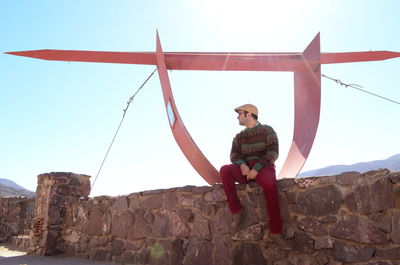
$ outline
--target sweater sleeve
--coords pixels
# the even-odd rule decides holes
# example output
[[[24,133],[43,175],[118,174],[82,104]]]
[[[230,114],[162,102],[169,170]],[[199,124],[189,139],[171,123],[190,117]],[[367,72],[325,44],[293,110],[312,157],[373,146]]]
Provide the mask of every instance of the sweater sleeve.
[[[245,160],[241,157],[240,146],[238,138],[239,138],[238,135],[236,135],[233,140],[232,145],[230,156],[230,159],[233,164],[241,165],[241,164],[245,163]]]
[[[257,162],[253,168],[258,171],[262,168],[266,166],[270,166],[274,165],[276,160],[278,159],[279,153],[279,145],[278,138],[276,133],[271,126],[267,128],[266,141],[266,148],[265,153]]]

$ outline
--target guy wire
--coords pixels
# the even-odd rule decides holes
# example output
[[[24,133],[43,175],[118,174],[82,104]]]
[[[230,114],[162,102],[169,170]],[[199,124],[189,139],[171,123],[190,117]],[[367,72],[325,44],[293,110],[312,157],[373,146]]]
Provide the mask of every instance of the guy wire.
[[[134,98],[138,93],[144,86],[150,78],[151,78],[158,68],[156,66],[156,68],[148,77],[143,83],[137,90],[129,99],[127,102],[127,105],[125,109],[123,109],[123,115],[120,122],[118,127],[109,146],[107,151],[101,164],[99,168],[95,178],[91,186],[91,190],[92,190],[100,173],[103,166],[108,155],[113,144],[120,129],[128,109],[130,105]]]

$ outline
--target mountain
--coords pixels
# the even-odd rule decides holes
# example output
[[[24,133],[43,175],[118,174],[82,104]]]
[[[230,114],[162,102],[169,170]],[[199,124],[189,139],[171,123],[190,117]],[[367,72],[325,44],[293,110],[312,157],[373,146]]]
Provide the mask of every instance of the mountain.
[[[319,176],[334,175],[342,173],[342,172],[355,171],[362,173],[372,170],[375,170],[381,168],[386,168],[392,171],[400,171],[400,153],[383,160],[376,160],[368,162],[362,162],[350,165],[334,165],[318,169],[303,172],[298,175],[298,177]]]
[[[0,179],[0,197],[4,196],[25,196],[29,198],[34,197],[35,197],[35,193],[26,189],[12,181],[7,179]]]
[[[24,188],[13,181],[7,179],[1,178],[0,179],[0,185],[3,185],[14,188],[15,189],[23,189],[21,190],[26,189]]]

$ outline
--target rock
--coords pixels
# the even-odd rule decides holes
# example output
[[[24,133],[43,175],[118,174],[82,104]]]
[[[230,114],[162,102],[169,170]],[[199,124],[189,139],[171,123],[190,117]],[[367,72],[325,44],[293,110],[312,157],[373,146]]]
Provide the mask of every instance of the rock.
[[[212,222],[214,232],[218,234],[225,234],[231,232],[231,228],[230,227],[232,220],[232,215],[228,208],[226,207],[219,209],[216,214],[215,217]]]
[[[131,228],[135,220],[133,214],[129,211],[125,211],[120,214],[116,216],[113,217],[111,228],[111,234],[114,236],[121,238],[127,238],[128,232]]]
[[[66,241],[71,244],[75,244],[79,242],[80,239],[78,233],[75,231],[70,231],[70,233],[68,233],[65,237],[65,241]]]
[[[88,246],[90,247],[88,248],[102,247],[106,246],[109,242],[109,238],[107,237],[102,237],[104,236],[99,237],[95,236],[97,237],[91,237]]]
[[[209,192],[207,192],[204,196],[204,200],[207,202],[213,202],[222,201],[226,201],[226,196],[223,189],[219,189],[217,190],[213,190]]]
[[[391,181],[387,178],[380,178],[373,182],[360,185],[355,188],[354,194],[357,205],[357,209],[363,213],[366,214],[377,212],[393,208],[397,205],[396,204],[395,197],[392,191],[392,186]],[[371,198],[375,198],[372,201]]]
[[[145,209],[158,209],[162,207],[162,200],[160,200],[160,196],[156,194],[154,195],[148,195],[145,197],[143,197],[140,199],[142,207]]]
[[[337,237],[355,241],[357,242],[375,244],[383,244],[389,242],[385,235],[381,230],[370,223],[365,219],[355,215],[347,215],[340,221],[335,224],[331,226],[331,235]]]
[[[249,264],[259,265],[263,265],[267,263],[266,259],[264,257],[258,244],[246,243],[243,243],[236,245],[233,251],[233,261],[232,265],[242,265],[246,264],[251,265]]]
[[[390,234],[391,240],[392,242],[396,244],[400,244],[400,213],[393,213],[392,218],[392,230]]]
[[[310,233],[314,235],[319,236],[327,235],[327,232],[323,225],[319,221],[317,218],[313,217],[308,217],[301,220],[300,221],[298,227],[306,232]]]
[[[57,189],[57,193],[63,195],[70,195],[70,186],[67,184],[60,184],[62,185],[58,185]]]
[[[194,218],[194,215],[192,210],[191,209],[181,208],[177,210],[178,215],[181,217],[182,221],[186,223],[190,223],[193,222]]]
[[[326,176],[313,178],[316,180],[314,180],[317,186],[318,185],[329,185],[336,184],[337,182],[337,181],[335,174],[334,176]]]
[[[50,206],[49,209],[48,213],[48,217],[52,219],[60,219],[61,215],[60,214],[60,207],[58,206]]]
[[[381,169],[373,170],[363,173],[362,175],[367,178],[380,178],[386,175],[390,172],[389,170],[385,168],[386,169]]]
[[[277,185],[278,191],[282,192],[291,190],[294,187],[295,183],[293,178],[283,178],[285,179],[280,179],[277,181]]]
[[[309,234],[304,232],[298,231],[297,231],[294,236],[293,249],[301,252],[310,254],[314,252],[315,252],[314,245],[314,238]]]
[[[393,184],[395,184],[400,183],[400,174],[397,172],[392,172],[388,174],[388,176]]]
[[[384,261],[373,261],[375,262],[370,262],[364,264],[366,265],[399,265],[400,263],[395,263]],[[363,263],[362,265],[364,265]]]
[[[354,193],[352,193],[348,195],[344,198],[344,203],[348,209],[348,210],[352,212],[356,212],[357,210],[357,204],[356,199]]]
[[[344,243],[337,241],[335,242],[334,243],[334,247],[331,252],[333,257],[337,260],[343,262],[358,262],[369,261],[371,258],[375,250],[374,248],[370,246],[364,247],[355,246]]]
[[[202,195],[207,192],[214,190],[215,189],[211,186],[202,186],[200,187],[196,187],[196,188],[192,190],[192,194],[195,195]]]
[[[90,182],[90,176],[81,174],[79,176],[80,187],[79,185],[79,194],[76,194],[77,196],[88,197],[90,193],[91,189]]]
[[[160,212],[162,213],[156,213],[155,216],[152,231],[152,235],[158,237],[163,237],[170,236],[171,234],[171,224],[169,219],[165,212]]]
[[[140,197],[137,193],[133,193],[133,194],[128,195],[129,204],[129,208],[131,209],[135,209],[139,207],[140,207],[140,203],[139,198]]]
[[[119,263],[126,264],[149,264],[150,262],[150,251],[146,250],[144,251],[136,252],[126,251],[122,253],[121,257],[118,261]]]
[[[292,220],[291,211],[288,205],[288,203],[286,199],[286,197],[281,194],[279,194],[280,213],[281,219],[283,223],[290,223]],[[265,209],[266,211],[266,208]]]
[[[190,233],[190,237],[195,236],[201,239],[211,240],[211,234],[209,226],[208,220],[201,215],[200,213],[196,213],[194,219],[193,227]]]
[[[244,221],[243,227],[248,227],[253,225],[259,223],[259,217],[257,212],[253,205],[246,200],[243,200],[242,203],[243,206],[247,208],[247,213],[246,217]]]
[[[134,223],[128,233],[128,239],[131,240],[141,239],[146,238],[151,235],[152,231],[151,227],[145,220],[142,215],[137,215],[136,214]]]
[[[229,251],[230,239],[227,237],[220,236],[216,236],[213,240],[214,244],[214,247],[212,255],[213,257],[213,263],[211,264],[226,265],[231,265],[232,261],[231,262]]]
[[[128,209],[128,202],[127,197],[123,196],[119,196],[121,197],[117,197],[112,207],[112,210],[117,213],[125,211]]]
[[[169,259],[169,263],[167,264],[174,264],[178,265],[179,264],[183,264],[184,253],[183,248],[183,240],[178,238],[177,238],[173,240],[171,248],[169,251],[170,256]]]
[[[325,237],[320,237],[315,240],[315,249],[319,250],[322,249],[326,249],[333,248],[333,245],[334,241],[328,236],[323,236]]]
[[[400,247],[396,247],[398,248],[384,249],[378,249],[375,254],[375,257],[378,258],[392,260],[396,259],[400,259]]]
[[[124,243],[124,242],[120,240],[114,239],[112,242],[111,247],[112,245],[112,254],[115,255],[121,255],[123,251]]]
[[[307,190],[298,194],[297,203],[295,207],[295,211],[302,214],[309,216],[322,216],[332,214],[337,214],[339,210],[342,201],[340,191],[333,185],[323,187],[319,187]]]
[[[277,260],[285,258],[287,256],[288,250],[284,250],[272,244],[269,244],[265,247],[267,248],[266,251],[264,251],[267,261],[272,263],[275,264],[274,262]]]
[[[177,208],[178,202],[178,198],[176,193],[174,192],[169,192],[164,195],[163,206],[163,208],[169,210],[175,210]]]
[[[259,225],[252,226],[245,229],[239,231],[232,236],[232,240],[241,241],[257,241],[262,239],[263,237],[264,228],[261,224],[257,224]]]
[[[72,257],[74,257],[76,254],[75,245],[65,245],[65,256]]]
[[[346,172],[342,173],[339,175],[337,175],[337,183],[341,185],[352,185],[356,184],[358,179],[362,177],[361,172],[351,171],[350,172]]]
[[[391,216],[386,214],[380,213],[374,213],[369,216],[369,219],[373,221],[377,224],[379,228],[385,232],[390,232],[391,230],[391,225],[392,219],[391,221]]]
[[[143,240],[137,240],[133,241],[126,241],[124,244],[124,249],[129,250],[137,251],[145,247],[146,245],[145,241]]]
[[[288,264],[299,265],[317,265],[316,261],[315,260],[312,256],[304,255],[297,255],[293,256],[290,256],[287,260]]]
[[[205,201],[200,197],[201,198],[196,199],[195,202],[195,207],[199,209],[204,215],[208,216],[212,216],[215,214],[216,210],[216,205],[213,203],[208,203]]]
[[[144,215],[143,216],[146,222],[150,224],[152,224],[154,220],[154,216],[151,211],[145,211]]]
[[[294,192],[286,192],[286,196],[288,203],[293,204],[297,203],[296,202],[296,193]]]
[[[326,216],[321,219],[320,220],[321,223],[326,224],[331,223],[335,223],[337,221],[337,217],[335,216]]]
[[[108,212],[104,211],[99,207],[95,207],[90,210],[90,211],[86,230],[88,234],[97,235],[105,235],[110,231],[111,223],[111,218]]]
[[[212,264],[212,256],[211,254],[213,249],[213,245],[210,241],[204,240],[199,239],[195,237],[194,237],[190,239],[189,240],[188,247],[187,249],[186,256],[183,263],[185,265],[208,265]]]
[[[110,256],[108,251],[101,249],[92,249],[91,251],[90,249],[89,255],[90,259],[96,261],[108,261]]]
[[[192,195],[188,194],[178,194],[178,201],[181,205],[186,206],[187,206],[191,207],[195,205],[195,201]]]

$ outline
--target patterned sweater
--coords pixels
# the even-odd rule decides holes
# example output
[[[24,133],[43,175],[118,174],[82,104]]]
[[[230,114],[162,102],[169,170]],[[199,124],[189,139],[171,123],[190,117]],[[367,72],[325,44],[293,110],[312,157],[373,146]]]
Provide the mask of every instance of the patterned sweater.
[[[279,154],[279,148],[278,139],[276,134],[272,127],[258,123],[255,127],[251,128],[247,128],[243,130],[235,136],[233,140],[230,158],[232,163],[239,165],[251,161],[256,161],[256,163],[253,167],[256,171],[260,171],[263,167],[268,166],[272,166],[277,159]]]

